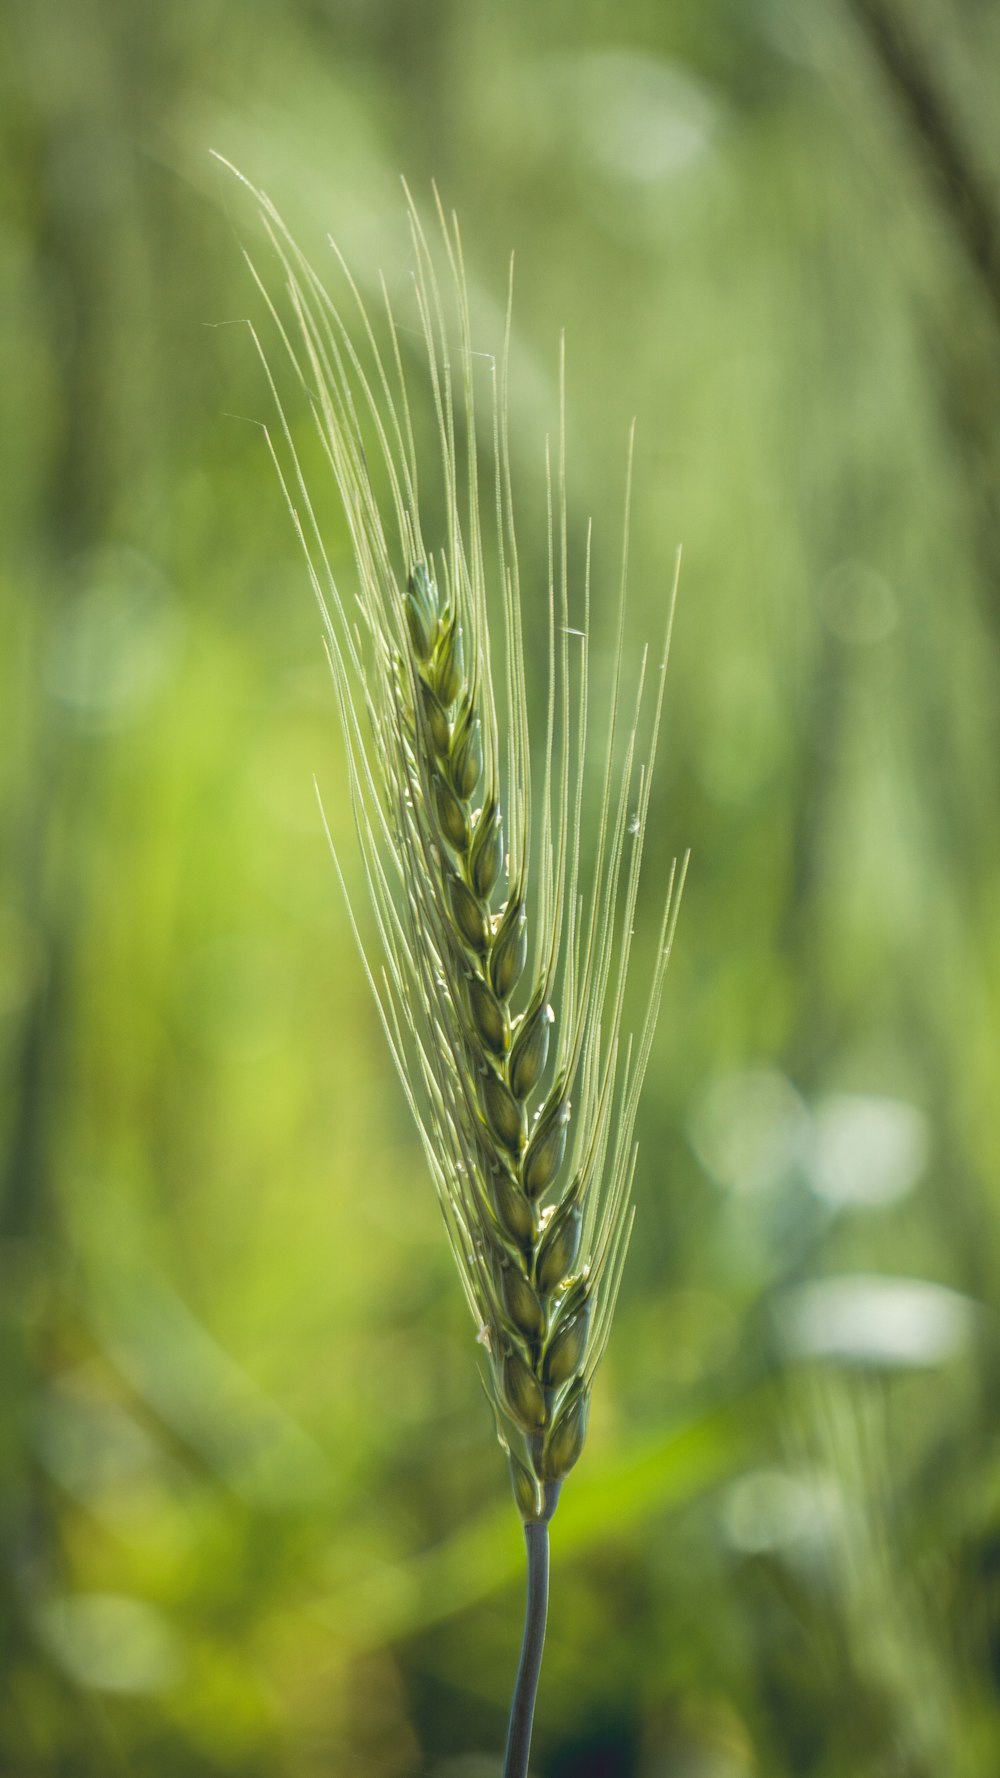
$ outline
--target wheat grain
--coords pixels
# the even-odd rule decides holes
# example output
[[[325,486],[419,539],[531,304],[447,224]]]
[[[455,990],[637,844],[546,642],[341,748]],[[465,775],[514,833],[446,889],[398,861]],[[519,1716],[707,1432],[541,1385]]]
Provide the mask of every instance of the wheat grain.
[[[622,1038],[625,996],[676,586],[669,589],[664,640],[651,699],[643,654],[625,701],[625,559],[614,622],[612,685],[603,744],[594,745],[590,705],[591,594],[589,533],[578,612],[570,603],[562,356],[557,463],[548,465],[547,704],[536,809],[507,418],[511,303],[500,364],[490,363],[487,424],[481,433],[467,288],[458,226],[437,206],[451,314],[417,212],[410,203],[415,298],[438,434],[436,465],[419,462],[394,311],[383,284],[384,345],[342,260],[351,320],[330,297],[266,198],[254,194],[284,278],[297,336],[282,325],[263,278],[254,273],[311,410],[349,527],[356,569],[355,598],[338,588],[269,360],[261,353],[279,416],[274,454],[320,604],[346,745],[355,821],[383,959],[365,962],[394,1060],[419,1131],[477,1333],[514,1494],[538,1562],[561,1485],[583,1450],[593,1377],[605,1349],[632,1223],[635,1118],[671,946],[684,868],[670,875],[644,1016],[636,1039]],[[531,1699],[526,1724],[511,1732],[506,1772],[525,1770]],[[597,783],[591,865],[582,865],[592,775]],[[445,518],[432,547],[423,530],[438,495]]]

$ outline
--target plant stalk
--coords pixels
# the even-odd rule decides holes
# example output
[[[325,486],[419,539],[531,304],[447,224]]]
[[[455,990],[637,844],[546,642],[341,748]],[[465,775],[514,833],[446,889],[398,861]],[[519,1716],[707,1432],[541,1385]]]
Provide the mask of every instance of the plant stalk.
[[[543,1651],[547,1614],[549,1574],[549,1542],[548,1525],[557,1503],[560,1484],[549,1484],[545,1491],[545,1517],[524,1525],[527,1556],[527,1592],[523,1638],[510,1715],[502,1778],[527,1778],[534,1710]]]

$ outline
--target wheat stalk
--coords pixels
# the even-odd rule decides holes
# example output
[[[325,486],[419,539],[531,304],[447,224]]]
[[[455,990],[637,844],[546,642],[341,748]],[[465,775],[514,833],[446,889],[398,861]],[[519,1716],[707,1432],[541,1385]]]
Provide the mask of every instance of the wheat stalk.
[[[419,1131],[482,1352],[486,1383],[527,1536],[529,1603],[504,1768],[505,1778],[525,1775],[547,1603],[548,1522],[585,1439],[592,1383],[607,1342],[633,1218],[634,1122],[655,1026],[687,861],[670,875],[644,1015],[635,1037],[623,1035],[625,993],[677,581],[665,601],[665,633],[651,696],[644,652],[628,693],[624,673],[626,544],[614,623],[612,686],[602,740],[594,746],[590,705],[591,598],[589,532],[578,612],[571,611],[565,482],[564,365],[560,354],[560,422],[555,466],[548,459],[547,700],[538,806],[533,808],[527,684],[507,420],[510,302],[501,361],[485,360],[489,387],[482,424],[459,228],[437,205],[448,301],[417,212],[408,198],[419,331],[437,423],[437,462],[427,464],[416,448],[398,327],[383,283],[383,344],[343,261],[337,257],[352,309],[346,320],[264,196],[253,192],[282,271],[295,326],[287,329],[251,265],[296,377],[306,392],[348,524],[357,573],[352,599],[339,590],[268,355],[260,350],[279,418],[272,449],[321,610],[345,740],[355,823],[382,954],[376,965],[356,934],[396,1067]],[[582,867],[591,775],[598,782],[590,867]],[[439,534],[425,537],[429,482],[445,513]],[[499,645],[491,635],[492,602],[500,606]]]

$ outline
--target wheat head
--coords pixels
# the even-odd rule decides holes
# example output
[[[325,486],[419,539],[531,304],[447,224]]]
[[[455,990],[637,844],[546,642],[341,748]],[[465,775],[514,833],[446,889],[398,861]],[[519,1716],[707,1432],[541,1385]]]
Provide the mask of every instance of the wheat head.
[[[613,623],[611,692],[596,736],[591,703],[590,533],[573,600],[568,546],[562,353],[556,463],[545,453],[550,566],[542,594],[548,645],[541,768],[533,777],[523,616],[507,418],[510,300],[500,362],[474,353],[459,227],[438,204],[435,252],[408,197],[422,370],[433,400],[438,436],[431,462],[416,447],[401,332],[384,282],[378,327],[338,254],[349,312],[333,300],[266,198],[253,193],[281,269],[294,325],[283,324],[265,278],[253,272],[312,414],[350,532],[356,574],[350,594],[339,587],[268,354],[260,351],[279,417],[271,445],[319,602],[346,746],[355,821],[381,952],[376,962],[353,923],[393,1058],[418,1128],[483,1356],[485,1379],[525,1523],[547,1522],[584,1444],[593,1379],[605,1349],[632,1224],[635,1118],[667,967],[686,861],[671,870],[644,1012],[635,1035],[623,1034],[625,997],[676,587],[664,588],[664,639],[653,677],[644,651],[628,689],[625,672],[625,549]]]

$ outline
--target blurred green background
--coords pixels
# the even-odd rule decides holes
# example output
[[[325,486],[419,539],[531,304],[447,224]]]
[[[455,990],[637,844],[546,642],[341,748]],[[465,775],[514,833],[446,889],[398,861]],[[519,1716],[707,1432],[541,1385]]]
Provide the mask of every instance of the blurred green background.
[[[314,800],[314,772],[351,859],[336,718],[310,591],[262,438],[269,397],[242,318],[262,312],[239,250],[257,243],[252,213],[208,152],[219,149],[268,191],[323,270],[331,230],[365,286],[406,263],[402,172],[426,207],[433,177],[461,217],[483,351],[499,349],[508,251],[518,253],[512,425],[518,485],[536,488],[556,399],[559,328],[567,327],[572,528],[595,516],[598,588],[613,584],[628,420],[639,419],[632,588],[635,633],[658,633],[677,543],[686,556],[640,948],[654,945],[657,879],[688,843],[693,864],[639,1128],[638,1229],[585,1456],[554,1522],[553,1600],[534,1751],[538,1778],[982,1778],[1000,1765],[1000,1103],[996,1028],[1000,985],[1000,181],[1000,12],[986,0],[593,0],[281,0],[140,6],[121,0],[6,0],[0,79],[0,388],[3,392],[0,887],[0,1771],[11,1777],[488,1778],[497,1772],[520,1629],[522,1542],[437,1209],[359,968]],[[323,491],[331,555],[348,573],[343,526]]]

